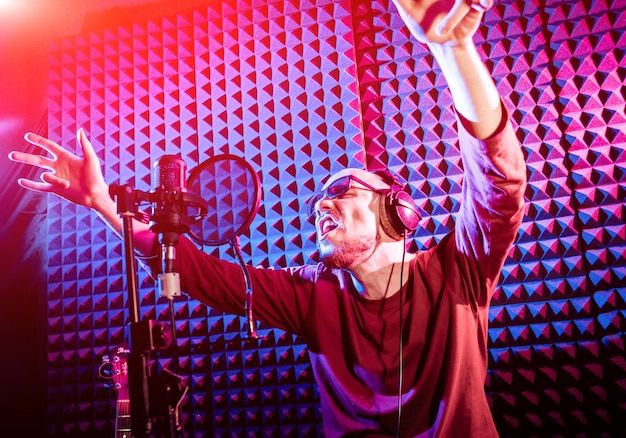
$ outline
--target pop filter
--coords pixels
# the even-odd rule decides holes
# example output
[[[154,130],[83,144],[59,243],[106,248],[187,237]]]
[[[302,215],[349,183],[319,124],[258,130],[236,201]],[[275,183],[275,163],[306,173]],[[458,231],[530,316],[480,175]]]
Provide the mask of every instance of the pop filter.
[[[207,213],[203,220],[191,224],[189,233],[191,238],[200,244],[214,246],[229,243],[249,227],[258,210],[261,196],[259,177],[250,164],[240,157],[228,154],[222,154],[210,158],[191,171],[187,183],[189,192],[199,195],[206,203]]]
[[[247,320],[247,327],[248,337],[252,339],[258,338],[253,315],[253,297],[251,280],[242,256],[239,245],[239,235],[249,227],[258,210],[261,196],[259,178],[257,174],[247,162],[241,158],[230,154],[223,154],[211,158],[202,163],[191,172],[187,182],[187,186],[189,191],[198,195],[206,202],[206,209],[207,213],[202,220],[190,224],[189,231],[190,237],[200,244],[214,246],[229,243],[239,262],[245,280],[246,288],[245,313]]]

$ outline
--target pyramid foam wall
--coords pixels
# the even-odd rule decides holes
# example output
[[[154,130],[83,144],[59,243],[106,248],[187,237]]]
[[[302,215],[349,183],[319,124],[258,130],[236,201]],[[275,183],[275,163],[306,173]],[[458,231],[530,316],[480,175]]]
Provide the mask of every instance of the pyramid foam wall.
[[[186,13],[56,40],[50,47],[49,137],[65,145],[74,145],[76,129],[83,126],[94,145],[108,182],[150,191],[152,164],[164,154],[181,154],[190,169],[219,153],[242,155],[260,174],[263,200],[258,214],[240,242],[245,259],[253,265],[291,266],[316,260],[314,233],[303,204],[327,176],[344,167],[389,168],[407,181],[425,217],[410,245],[413,250],[429,247],[452,229],[459,201],[463,167],[456,139],[456,121],[446,83],[431,55],[411,37],[389,2],[247,0],[231,5],[219,1]],[[624,348],[626,319],[626,248],[625,201],[626,143],[625,89],[626,6],[618,2],[508,1],[499,1],[487,14],[475,39],[510,112],[526,157],[528,180],[526,216],[505,267],[490,312],[489,370],[485,386],[501,436],[605,436],[624,431],[623,417],[626,412],[626,364]],[[50,196],[48,208],[49,261],[48,274],[48,431],[50,436],[111,436],[114,426],[116,393],[98,376],[103,357],[127,340],[128,307],[123,248],[119,239],[93,213]],[[181,296],[173,304],[179,355],[178,370],[189,391],[183,402],[183,424],[189,436],[322,436],[319,400],[305,345],[295,336],[260,325],[260,341],[245,340],[245,322]],[[155,292],[155,284],[141,269],[138,274],[141,317],[169,324],[169,304]],[[173,358],[165,353],[154,359],[154,368],[171,367]],[[227,258],[234,257],[228,247],[205,247],[205,251]]]

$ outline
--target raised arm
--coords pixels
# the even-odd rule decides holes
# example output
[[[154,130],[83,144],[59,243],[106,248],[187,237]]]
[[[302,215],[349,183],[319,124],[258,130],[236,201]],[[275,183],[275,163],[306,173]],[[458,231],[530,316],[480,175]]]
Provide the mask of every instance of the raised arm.
[[[453,5],[450,14],[441,16],[439,21],[425,20],[429,15],[428,9],[448,0],[393,0],[412,34],[429,48],[439,64],[448,83],[460,123],[459,129],[460,145],[464,168],[464,175],[461,207],[456,222],[456,242],[458,250],[476,263],[476,271],[481,273],[481,283],[485,286],[476,298],[482,303],[487,303],[523,217],[524,197],[526,175],[522,151],[509,121],[504,119],[508,116],[492,78],[483,63],[472,40],[486,9],[491,6],[491,0],[450,0]]]
[[[83,130],[79,129],[77,133],[77,140],[82,149],[83,157],[79,157],[53,141],[32,133],[26,134],[25,139],[32,144],[46,151],[49,156],[14,151],[9,154],[9,158],[13,161],[35,166],[46,170],[41,176],[41,181],[34,181],[26,179],[19,179],[18,184],[26,189],[54,194],[70,202],[87,207],[97,212],[117,234],[121,236],[121,219],[118,215],[116,205],[109,195],[109,188],[103,177],[99,161],[91,143],[87,138]],[[149,229],[149,225],[136,221],[133,227],[134,235],[134,244],[138,254],[150,254],[154,246],[155,236]]]

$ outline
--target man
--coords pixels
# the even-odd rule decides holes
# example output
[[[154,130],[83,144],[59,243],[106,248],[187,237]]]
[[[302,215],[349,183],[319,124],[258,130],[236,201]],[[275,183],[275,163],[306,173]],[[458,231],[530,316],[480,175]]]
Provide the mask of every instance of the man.
[[[255,316],[267,324],[300,335],[307,343],[314,372],[320,390],[325,436],[404,436],[491,437],[497,435],[484,392],[487,357],[488,305],[523,216],[525,169],[521,152],[498,93],[471,40],[490,1],[458,1],[443,21],[431,17],[432,1],[393,0],[413,35],[428,46],[440,65],[449,84],[460,124],[459,136],[465,171],[462,202],[454,230],[432,249],[416,254],[405,253],[406,230],[394,228],[390,232],[385,204],[394,183],[375,173],[350,168],[330,177],[312,203],[322,264],[283,269],[249,269],[255,296]],[[24,188],[50,192],[97,211],[119,234],[121,224],[92,147],[82,130],[77,131],[84,158],[78,158],[50,140],[28,133],[25,139],[49,152],[53,158],[13,152],[10,159],[53,170],[42,175],[42,182],[19,180]],[[184,292],[221,311],[243,314],[245,287],[239,266],[209,257],[183,237],[177,247],[177,262]],[[134,246],[142,256],[158,255],[155,236],[145,224],[135,224]],[[154,271],[160,268],[159,260],[152,260]]]

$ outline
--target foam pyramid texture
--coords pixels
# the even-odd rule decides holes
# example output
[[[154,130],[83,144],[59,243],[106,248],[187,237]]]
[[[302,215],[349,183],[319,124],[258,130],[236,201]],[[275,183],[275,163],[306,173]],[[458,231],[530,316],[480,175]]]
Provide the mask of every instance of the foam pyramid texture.
[[[49,137],[73,148],[76,129],[83,126],[94,145],[108,182],[150,190],[152,163],[164,154],[181,154],[190,169],[219,153],[242,155],[261,175],[263,198],[259,213],[241,240],[242,252],[252,265],[291,266],[316,260],[314,233],[303,204],[327,176],[344,167],[388,168],[409,182],[414,198],[426,215],[410,245],[412,250],[427,248],[452,229],[459,204],[463,168],[456,138],[456,121],[446,83],[432,56],[410,36],[390,2],[246,0],[239,2],[211,2],[208,6],[171,16],[56,40],[50,46]],[[623,2],[529,1],[500,0],[487,14],[475,40],[506,102],[526,157],[528,180],[526,216],[507,262],[490,311],[489,362],[486,391],[501,436],[620,436],[626,411],[626,227],[625,223],[626,117],[624,113],[626,6]],[[50,437],[112,436],[116,394],[98,375],[103,356],[127,339],[128,307],[123,250],[119,239],[91,212],[50,196],[48,228],[48,430]],[[319,398],[305,346],[298,337],[261,325],[261,341],[246,341],[244,322],[181,296],[174,302],[180,373],[190,390],[184,402],[184,425],[189,436],[322,437]],[[167,303],[157,295],[153,281],[140,269],[140,316],[167,323],[170,317]],[[234,256],[227,246],[204,249],[227,259]],[[155,368],[172,366],[172,357],[164,352],[155,362]]]

